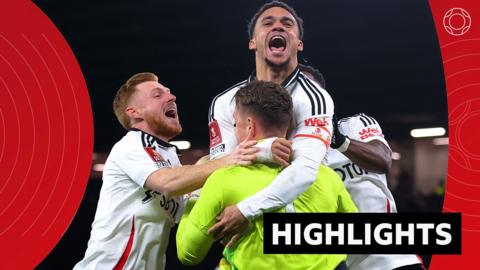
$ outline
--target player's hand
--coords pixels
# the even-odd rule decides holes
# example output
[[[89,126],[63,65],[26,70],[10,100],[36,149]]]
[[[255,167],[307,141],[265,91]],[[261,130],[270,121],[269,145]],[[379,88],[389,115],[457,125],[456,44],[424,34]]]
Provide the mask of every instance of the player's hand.
[[[290,162],[290,157],[292,150],[292,145],[291,141],[289,141],[283,138],[278,138],[272,143],[271,148],[272,156],[274,161],[279,165],[283,167],[289,166]]]
[[[238,239],[240,239],[244,232],[247,230],[250,223],[243,215],[237,207],[236,205],[226,207],[222,213],[217,218],[217,223],[212,226],[207,232],[212,235],[215,240],[221,240],[222,245],[223,244],[227,243],[227,247],[233,246]]]
[[[334,115],[332,121],[333,129],[333,133],[330,146],[334,149],[336,149],[340,147],[345,142],[346,138],[339,130],[338,127],[338,120],[336,116],[337,115]]]
[[[228,166],[233,165],[237,166],[239,165],[244,166],[251,165],[255,159],[256,157],[256,152],[257,154],[259,150],[257,147],[253,147],[257,144],[257,142],[253,140],[248,140],[250,141],[245,141],[239,144],[232,153],[226,156],[226,165]]]

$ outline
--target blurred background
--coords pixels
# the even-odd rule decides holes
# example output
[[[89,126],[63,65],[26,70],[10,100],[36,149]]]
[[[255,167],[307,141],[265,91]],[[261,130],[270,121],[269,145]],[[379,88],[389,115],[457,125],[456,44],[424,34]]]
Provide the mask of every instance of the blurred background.
[[[91,174],[82,203],[70,227],[56,247],[36,269],[71,269],[84,255],[100,191],[103,164],[112,146],[126,133],[116,119],[111,108],[113,98],[120,85],[136,72],[151,71],[158,75],[161,83],[169,87],[176,96],[180,117],[184,131],[175,141],[182,141],[182,164],[191,164],[208,152],[209,139],[207,125],[208,108],[214,96],[234,84],[247,78],[254,68],[254,55],[248,49],[247,23],[255,12],[266,1],[228,1],[92,0],[36,0],[35,2],[61,31],[73,50],[82,69],[90,93],[95,125],[95,142]],[[300,54],[301,61],[320,69],[326,80],[326,87],[334,99],[336,114],[341,118],[361,112],[371,115],[378,120],[393,151],[393,164],[388,180],[400,212],[441,212],[447,167],[448,129],[446,94],[441,55],[428,2],[421,0],[368,0],[362,1],[348,0],[304,1],[287,1],[305,21],[304,52]],[[176,258],[173,229],[167,259],[167,269],[182,269]],[[212,269],[216,265],[221,247],[216,246],[201,266],[185,269]],[[423,133],[423,137],[412,137],[412,129],[439,128],[437,133]],[[424,255],[427,266],[430,256]]]

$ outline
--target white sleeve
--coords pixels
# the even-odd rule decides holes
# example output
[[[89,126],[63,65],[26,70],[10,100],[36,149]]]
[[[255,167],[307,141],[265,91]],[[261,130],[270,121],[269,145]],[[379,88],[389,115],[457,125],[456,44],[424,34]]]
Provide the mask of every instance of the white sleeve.
[[[131,179],[140,186],[143,187],[149,175],[151,174],[160,168],[158,164],[152,159],[156,158],[160,158],[155,156],[156,155],[161,156],[156,151],[150,153],[146,152],[149,150],[135,144],[130,144],[124,143],[121,151],[117,148],[117,152],[114,156],[112,161]]]
[[[352,117],[341,119],[339,123],[340,132],[346,136],[352,139],[366,143],[374,140],[378,140],[385,144],[386,146],[390,148],[387,142],[384,137],[382,130],[379,124],[373,117],[361,113]]]
[[[237,140],[236,140],[233,116],[233,95],[228,92],[217,99],[217,96],[212,102],[209,115],[210,155],[210,159],[215,159],[230,153],[234,150],[237,145]]]
[[[271,148],[273,143],[278,137],[272,137],[265,139],[258,141],[258,142],[255,146],[260,150],[257,154],[255,161],[259,163],[275,163],[272,152]]]

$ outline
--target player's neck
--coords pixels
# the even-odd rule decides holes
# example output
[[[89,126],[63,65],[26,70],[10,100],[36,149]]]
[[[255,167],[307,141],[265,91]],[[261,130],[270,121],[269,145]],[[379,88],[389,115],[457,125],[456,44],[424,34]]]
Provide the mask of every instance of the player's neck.
[[[256,60],[256,80],[268,81],[280,84],[294,71],[298,64],[298,62],[292,59],[285,67],[279,68],[274,68],[269,65],[263,60],[260,61]]]
[[[282,132],[277,130],[268,130],[264,131],[262,130],[255,134],[255,135],[253,139],[257,141],[265,139],[274,137],[281,138],[285,138],[286,136],[286,132]]]

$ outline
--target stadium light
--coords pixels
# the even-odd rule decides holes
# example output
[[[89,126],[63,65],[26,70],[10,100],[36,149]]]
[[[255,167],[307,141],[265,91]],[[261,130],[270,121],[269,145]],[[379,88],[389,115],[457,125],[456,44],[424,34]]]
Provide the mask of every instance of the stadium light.
[[[191,143],[188,141],[171,141],[170,143],[176,146],[181,150],[185,150],[190,148],[191,147]]]
[[[410,132],[411,136],[415,138],[426,137],[430,137],[441,136],[445,135],[446,132],[444,128],[440,127],[437,127],[433,128],[428,128],[416,129],[412,129]]]

